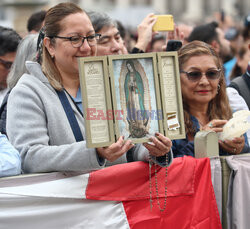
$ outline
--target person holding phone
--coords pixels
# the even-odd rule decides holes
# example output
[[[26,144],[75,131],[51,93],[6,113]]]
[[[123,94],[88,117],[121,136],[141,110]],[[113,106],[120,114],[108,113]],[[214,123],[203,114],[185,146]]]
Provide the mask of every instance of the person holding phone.
[[[194,41],[185,45],[178,51],[181,85],[183,100],[184,117],[186,132],[186,139],[178,140],[173,141],[173,147],[174,157],[180,157],[185,155],[194,156],[194,137],[197,132],[201,130],[210,130],[218,133],[221,132],[223,127],[232,116],[232,114],[226,92],[226,87],[222,67],[223,67],[219,57],[214,48],[206,43],[199,41]],[[220,155],[226,155],[244,153],[248,152],[249,149],[247,140],[243,136],[231,140],[219,141]]]

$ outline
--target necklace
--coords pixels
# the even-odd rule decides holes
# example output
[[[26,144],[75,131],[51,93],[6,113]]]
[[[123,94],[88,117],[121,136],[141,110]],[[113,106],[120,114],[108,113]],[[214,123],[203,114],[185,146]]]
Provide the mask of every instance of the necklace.
[[[207,124],[205,124],[198,119],[197,119],[200,126],[200,130],[204,129],[202,128]]]
[[[156,164],[152,159],[150,155],[149,162],[149,182],[150,200],[150,208],[152,212],[153,203],[152,192],[152,177],[151,170],[152,166],[154,166],[155,180],[155,186],[157,202],[158,207],[161,212],[165,211],[166,207],[167,197],[167,183],[168,165],[168,152],[166,155],[166,159],[165,176],[165,186],[164,199],[164,203],[163,208],[161,208],[159,194],[158,184],[157,173],[157,166]]]

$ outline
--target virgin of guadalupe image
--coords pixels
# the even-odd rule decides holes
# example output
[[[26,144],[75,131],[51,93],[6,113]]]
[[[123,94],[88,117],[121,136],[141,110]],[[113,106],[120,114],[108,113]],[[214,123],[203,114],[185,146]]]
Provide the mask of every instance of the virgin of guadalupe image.
[[[148,81],[145,73],[143,68],[140,63],[136,60],[126,60],[123,64],[123,69],[126,73],[124,74],[125,76],[124,80],[120,80],[120,85],[124,87],[124,92],[125,102],[124,100],[126,106],[125,111],[125,115],[129,133],[129,138],[140,138],[144,137],[148,134],[150,119],[149,111],[150,109],[150,101]]]

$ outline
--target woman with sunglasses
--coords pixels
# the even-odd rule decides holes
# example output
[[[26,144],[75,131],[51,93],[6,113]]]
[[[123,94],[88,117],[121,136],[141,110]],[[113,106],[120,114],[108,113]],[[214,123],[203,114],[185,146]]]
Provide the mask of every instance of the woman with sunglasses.
[[[184,114],[186,133],[186,139],[173,141],[173,147],[174,157],[178,157],[186,155],[194,156],[194,137],[197,132],[201,130],[211,130],[217,132],[222,132],[223,127],[232,116],[232,114],[226,93],[226,89],[223,68],[218,55],[210,45],[200,41],[194,41],[187,44],[178,51],[181,82],[183,101]],[[231,140],[219,141],[220,155],[238,154],[241,153],[248,152],[248,143],[245,144],[245,138],[243,136]]]
[[[129,140],[125,142],[121,136],[117,142],[108,147],[94,149],[86,147],[84,122],[82,112],[81,93],[77,58],[82,57],[96,56],[97,39],[101,36],[95,32],[88,16],[83,10],[73,3],[61,3],[48,10],[45,19],[44,27],[38,39],[42,41],[39,46],[42,48],[42,64],[31,62],[26,62],[26,66],[29,74],[24,74],[10,93],[7,110],[7,133],[11,142],[21,154],[23,171],[26,173],[60,171],[90,171],[103,168],[107,164],[114,164],[137,160],[146,160],[150,153],[155,161],[162,165],[166,164],[166,154],[170,151],[172,143],[169,139],[160,134],[156,137],[152,138],[152,144],[134,146]],[[169,156],[171,162],[172,155]],[[129,150],[129,154],[125,153]]]

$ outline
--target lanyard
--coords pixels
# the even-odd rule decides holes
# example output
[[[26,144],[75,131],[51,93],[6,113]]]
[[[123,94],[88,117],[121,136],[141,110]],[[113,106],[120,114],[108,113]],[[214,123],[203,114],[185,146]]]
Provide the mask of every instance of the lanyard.
[[[83,137],[78,123],[72,108],[70,104],[64,91],[65,90],[60,91],[56,90],[57,93],[63,107],[69,122],[75,138],[77,142],[82,141],[83,141]]]
[[[74,104],[80,114],[84,117],[82,112],[78,106],[75,101],[72,97],[68,92],[68,91],[64,89],[65,92],[67,93],[71,100]]]

